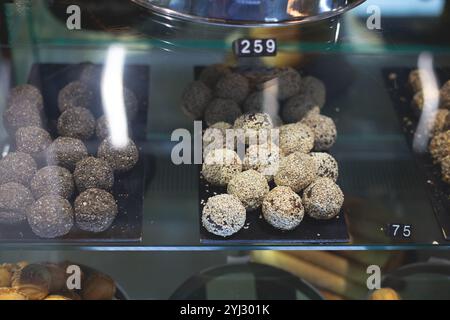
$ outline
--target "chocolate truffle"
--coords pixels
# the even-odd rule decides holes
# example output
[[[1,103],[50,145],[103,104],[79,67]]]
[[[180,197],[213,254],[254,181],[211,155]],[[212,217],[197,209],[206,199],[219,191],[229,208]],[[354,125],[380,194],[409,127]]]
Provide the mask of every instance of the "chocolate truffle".
[[[283,68],[277,69],[277,76],[271,80],[264,83],[263,86],[267,88],[270,87],[276,87],[278,92],[278,97],[280,100],[284,100],[288,99],[298,93],[299,93],[301,85],[301,77],[299,73],[294,69],[289,67],[287,68]]]
[[[275,176],[274,175],[274,180],[277,186],[286,186],[291,188],[295,192],[299,192],[305,188],[315,180],[317,176],[317,170],[316,165],[313,159],[310,155],[299,152],[295,152],[281,159],[279,169]]]
[[[408,83],[413,92],[418,92],[422,90],[422,84],[420,78],[420,74],[419,70],[414,70],[409,74],[408,79]]]
[[[430,143],[429,148],[431,154],[435,162],[436,162],[440,163],[446,156],[450,155],[450,130],[447,130],[447,131],[440,133],[433,137],[433,138]]]
[[[254,92],[247,97],[243,105],[243,110],[245,113],[254,112],[265,112],[271,114],[277,114],[279,109],[279,104],[276,96],[268,90],[264,90],[262,91],[258,91]]]
[[[4,184],[10,182],[16,182],[27,186],[36,172],[37,170],[37,165],[34,159],[28,154],[20,152],[14,152],[7,154],[4,158],[0,160],[0,184]]]
[[[101,189],[92,188],[81,193],[75,200],[75,220],[78,227],[83,230],[93,232],[100,232],[104,231],[110,227],[118,213],[118,208],[114,197],[106,191]]]
[[[222,194],[209,198],[202,212],[202,223],[205,228],[209,232],[222,237],[227,237],[232,235],[239,231],[244,226],[246,219],[246,212],[245,208],[239,200],[239,199],[232,195],[226,194]]]
[[[34,200],[30,191],[24,186],[20,184],[14,182],[10,182],[2,185],[0,185],[0,223],[11,224],[16,224],[26,220],[26,211],[28,207],[32,204]]]
[[[307,126],[301,123],[294,123],[281,126],[279,130],[279,145],[284,155],[288,155],[294,152],[299,151],[303,153],[309,153],[313,149],[315,140],[313,131]]]
[[[133,141],[130,138],[125,146],[115,146],[110,138],[106,138],[99,146],[97,156],[101,159],[105,160],[109,164],[112,169],[116,171],[125,172],[131,170],[137,163],[139,159],[139,152],[137,147]]]
[[[242,171],[242,163],[237,153],[231,150],[225,149],[216,149],[210,151],[205,158],[202,168],[202,175],[207,181],[213,185],[222,186],[226,186],[232,178],[233,176]]]
[[[294,123],[299,121],[303,119],[314,107],[318,106],[316,102],[314,102],[310,96],[302,93],[303,94],[298,94],[294,96],[287,100],[282,109],[282,118],[285,123]]]
[[[41,238],[54,238],[66,235],[71,229],[73,225],[73,216],[74,216],[72,207],[69,202],[69,201],[57,195],[47,195],[40,198],[29,207],[27,211],[27,216],[28,222],[33,232]]]
[[[440,108],[449,109],[450,109],[450,80],[448,80],[442,87],[440,90]]]
[[[271,119],[269,115],[265,113],[255,113],[251,112],[243,115],[236,119],[234,123],[234,129],[238,130],[242,128],[245,139],[245,144],[261,144],[266,143],[271,140],[272,134],[271,129],[273,128],[273,124]]]
[[[228,184],[227,189],[228,194],[233,195],[238,198],[247,210],[254,210],[260,207],[264,198],[269,191],[269,186],[267,181],[264,175],[254,170],[247,170],[234,175]]]
[[[73,81],[68,84],[59,92],[58,97],[58,107],[61,113],[70,108],[76,107],[80,107],[88,109],[94,108],[96,103],[96,99],[95,94],[91,87],[86,83],[79,81]]]
[[[90,138],[93,134],[95,130],[95,119],[92,113],[88,109],[79,107],[74,107],[68,109],[62,113],[58,120],[57,127],[58,133],[62,136],[80,139],[81,140],[86,140]]]
[[[272,181],[274,176],[278,170],[282,155],[279,148],[273,143],[268,143],[264,144],[258,145],[257,144],[249,146],[247,149],[245,157],[243,162],[243,166],[245,170],[253,169],[264,175],[268,181]]]
[[[442,159],[441,163],[441,167],[442,179],[445,183],[450,184],[450,155],[449,155]]]
[[[88,156],[88,152],[86,147],[82,141],[78,139],[67,137],[59,137],[54,140],[47,150],[47,162],[51,165],[55,165],[64,167],[71,171],[73,171],[77,162]]]
[[[314,142],[314,151],[325,151],[331,148],[334,144],[336,140],[337,136],[337,132],[334,120],[326,116],[318,114],[310,114],[301,121],[304,124],[311,128],[314,134],[315,141]]]
[[[31,181],[31,190],[35,198],[38,199],[46,195],[57,195],[62,197],[68,199],[73,195],[74,189],[74,183],[72,175],[67,169],[62,167],[56,166],[48,166],[39,170],[35,175]]]
[[[183,93],[182,100],[182,109],[186,115],[193,119],[200,119],[203,115],[206,108],[208,104],[211,100],[213,98],[211,90],[203,82],[199,81],[194,81],[189,84],[186,88]]]
[[[320,80],[312,76],[302,77],[300,88],[300,92],[310,97],[315,104],[321,108],[325,105],[326,99],[326,89],[324,83]]]
[[[85,191],[86,189],[93,188],[103,189],[108,191],[112,189],[114,182],[114,174],[112,169],[109,164],[105,160],[92,157],[87,157],[77,163],[74,173],[75,184],[76,184],[78,190],[81,192]]]
[[[32,107],[41,112],[43,109],[43,98],[41,93],[39,89],[33,85],[27,84],[23,84],[15,87],[11,89],[8,99],[7,104],[7,109],[25,105]]]
[[[19,152],[27,153],[34,157],[35,159],[39,159],[43,156],[45,156],[44,152],[45,152],[52,142],[52,139],[49,133],[43,129],[38,127],[24,127],[18,129],[16,133],[16,147]]]
[[[304,190],[302,201],[307,214],[316,219],[330,219],[338,215],[342,207],[344,200],[344,196],[338,185],[329,178],[319,178]]]
[[[231,73],[231,71],[226,65],[220,64],[215,64],[206,67],[202,70],[199,76],[199,80],[206,84],[209,88],[214,88],[219,80],[220,79],[224,76],[230,73]]]
[[[28,104],[19,104],[5,110],[3,114],[3,119],[5,127],[9,134],[14,135],[19,128],[32,126],[39,127],[43,127],[43,122],[42,117],[39,111],[36,107]]]
[[[336,182],[339,174],[338,169],[338,164],[334,157],[327,153],[318,152],[314,152],[309,155],[313,158],[317,168],[317,176],[320,177],[329,178],[335,182]]]
[[[229,73],[222,77],[217,83],[215,89],[215,93],[217,97],[225,99],[229,99],[233,100],[238,103],[242,103],[246,98],[250,92],[249,83],[247,79],[243,76],[237,73]]]
[[[204,114],[204,118],[208,126],[212,126],[214,124],[218,122],[222,122],[233,123],[242,113],[240,108],[238,104],[232,100],[228,99],[214,99],[207,107]]]
[[[274,227],[281,230],[291,230],[297,227],[303,219],[304,215],[304,210],[300,196],[298,195],[288,187],[283,186],[279,186],[271,190],[264,199],[262,206],[263,215],[266,221]]]

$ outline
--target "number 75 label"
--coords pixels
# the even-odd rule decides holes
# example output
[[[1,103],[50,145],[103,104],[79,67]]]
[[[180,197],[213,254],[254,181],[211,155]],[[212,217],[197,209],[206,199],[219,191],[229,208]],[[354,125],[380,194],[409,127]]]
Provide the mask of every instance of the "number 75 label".
[[[392,238],[397,239],[409,239],[411,238],[413,229],[411,225],[407,224],[398,224],[392,223],[394,224],[388,224],[387,234]]]

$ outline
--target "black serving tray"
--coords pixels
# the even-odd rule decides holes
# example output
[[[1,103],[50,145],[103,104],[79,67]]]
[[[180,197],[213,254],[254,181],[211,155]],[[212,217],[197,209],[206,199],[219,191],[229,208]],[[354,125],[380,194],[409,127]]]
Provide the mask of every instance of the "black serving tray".
[[[118,215],[110,228],[104,232],[98,233],[88,232],[78,229],[75,224],[69,234],[55,239],[42,239],[35,235],[31,230],[27,222],[15,226],[7,225],[0,225],[0,242],[27,242],[83,244],[96,243],[112,243],[139,242],[142,238],[142,224],[143,214],[144,186],[146,171],[146,164],[145,155],[141,150],[139,162],[131,171],[120,174],[115,174],[115,181],[112,193],[118,203]],[[54,138],[56,137],[56,122],[59,115],[57,104],[57,96],[59,91],[70,82],[78,79],[81,69],[81,64],[34,64],[30,73],[28,82],[36,86],[41,90],[44,101],[44,113],[48,120],[47,128]],[[124,71],[124,84],[135,93],[139,103],[139,111],[131,129],[133,138],[139,149],[144,141],[147,121],[147,107],[149,83],[149,66],[127,65]],[[98,139],[93,138],[85,143],[90,153],[94,155],[100,142]],[[3,151],[8,144],[10,144],[10,150],[15,150],[12,141],[5,141],[2,146]],[[97,105],[94,109],[94,113],[101,114],[101,105]]]
[[[450,186],[442,181],[441,177],[441,173],[439,165],[434,164],[431,156],[428,152],[423,154],[415,152],[412,148],[415,131],[418,125],[419,117],[415,112],[411,105],[413,93],[408,84],[408,77],[410,72],[415,69],[409,68],[388,68],[382,70],[386,86],[394,103],[394,107],[408,143],[413,153],[421,175],[422,175],[427,186],[434,211],[443,233],[446,240],[450,240]],[[441,86],[446,81],[450,79],[450,68],[440,68],[435,71]]]

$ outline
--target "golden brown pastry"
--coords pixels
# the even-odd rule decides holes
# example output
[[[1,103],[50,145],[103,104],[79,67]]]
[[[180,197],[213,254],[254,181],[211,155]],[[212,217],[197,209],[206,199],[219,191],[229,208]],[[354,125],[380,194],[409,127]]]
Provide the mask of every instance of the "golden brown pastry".
[[[94,272],[88,276],[82,285],[82,290],[81,295],[84,300],[111,300],[114,298],[116,287],[114,280],[110,277],[104,274]]]
[[[51,275],[47,268],[43,265],[37,264],[30,264],[15,273],[13,277],[12,283],[12,287],[16,289],[23,294],[32,300],[41,300],[48,296],[50,288],[51,282]]]
[[[66,271],[64,268],[57,264],[49,263],[45,263],[44,265],[48,270],[50,274],[51,279],[50,288],[50,293],[56,293],[61,291],[62,290],[66,289],[66,285],[67,275]]]
[[[47,296],[44,300],[72,300],[69,298],[64,296],[58,295],[51,295]]]
[[[4,265],[0,266],[0,287],[10,287],[11,285],[11,281],[13,273],[12,273],[11,269],[6,266],[2,266]]]
[[[13,288],[0,288],[0,300],[28,300],[26,296],[15,289]]]
[[[371,294],[370,299],[371,300],[401,300],[401,299],[398,293],[394,290],[390,288],[383,288],[376,290]]]

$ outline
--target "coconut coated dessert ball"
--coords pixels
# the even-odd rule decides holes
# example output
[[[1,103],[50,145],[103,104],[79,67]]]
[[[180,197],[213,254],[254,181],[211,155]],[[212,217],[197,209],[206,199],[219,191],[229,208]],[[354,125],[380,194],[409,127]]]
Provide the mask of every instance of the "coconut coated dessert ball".
[[[304,210],[300,196],[298,195],[288,187],[283,186],[279,186],[272,189],[264,199],[262,206],[263,215],[266,221],[274,227],[281,230],[293,230],[300,224],[304,216]]]
[[[216,186],[226,186],[232,178],[233,176],[242,171],[242,162],[237,153],[231,150],[227,149],[216,149],[209,152],[205,158],[202,168],[202,174],[205,179],[210,183]]]
[[[72,207],[69,202],[69,201],[57,195],[48,195],[40,198],[29,207],[27,211],[27,216],[28,222],[33,232],[41,238],[54,238],[66,235],[71,229],[73,225],[73,216],[74,216]]]
[[[214,64],[203,69],[200,74],[199,76],[199,80],[206,84],[209,88],[214,88],[219,80],[226,75],[231,73],[231,71],[226,65],[220,64]]]
[[[108,163],[104,160],[93,157],[86,157],[77,163],[74,173],[74,177],[77,188],[80,192],[82,192],[90,188],[95,188],[107,190],[111,190],[113,186],[114,182],[114,174],[112,169]]]
[[[440,91],[440,108],[449,109],[450,109],[450,80],[443,85]]]
[[[249,83],[247,79],[243,76],[239,74],[235,73],[229,73],[222,77],[217,83],[215,89],[215,93],[217,97],[225,99],[229,99],[233,100],[238,103],[242,103],[246,98],[250,92]]]
[[[245,142],[248,144],[261,144],[269,141],[271,137],[271,129],[273,128],[273,124],[271,119],[269,115],[265,113],[246,113],[235,120],[234,125],[234,129],[239,130],[240,128],[245,136]]]
[[[271,114],[277,114],[279,109],[279,105],[277,97],[272,93],[268,90],[264,90],[262,91],[258,91],[254,92],[247,97],[243,105],[243,109],[244,113],[249,113],[251,112],[255,113],[264,112]]]
[[[443,159],[441,163],[441,167],[442,179],[445,183],[450,184],[450,155],[449,155],[444,158]]]
[[[260,145],[252,145],[247,148],[246,154],[243,163],[244,170],[248,170],[252,169],[264,175],[268,182],[272,181],[274,176],[278,171],[282,155],[282,154],[278,146],[273,143],[268,143]]]
[[[16,182],[27,186],[36,172],[37,170],[37,165],[34,159],[28,154],[21,152],[14,152],[7,154],[4,158],[0,160],[0,184],[4,184],[10,182]]]
[[[28,207],[32,204],[34,200],[30,191],[23,185],[15,182],[11,182],[1,185],[0,186],[0,223],[5,224],[16,224],[26,220],[26,211]]]
[[[82,140],[88,140],[93,134],[95,130],[95,119],[92,113],[88,109],[79,107],[74,107],[68,109],[62,113],[58,120],[57,124],[57,128],[59,135],[66,137],[76,138]]]
[[[137,147],[133,141],[130,138],[125,146],[115,146],[110,138],[106,138],[99,146],[97,154],[98,158],[105,160],[110,166],[114,171],[125,172],[131,170],[137,163],[139,159],[139,151]]]
[[[312,76],[308,76],[301,79],[300,93],[304,94],[310,97],[315,104],[321,108],[325,105],[326,99],[326,89],[324,83],[320,80]]]
[[[55,165],[63,167],[71,171],[73,171],[77,162],[88,156],[88,151],[85,145],[81,140],[73,138],[67,137],[59,137],[54,140],[47,150],[47,162],[51,165]]]
[[[55,166],[48,166],[39,170],[36,174],[31,181],[31,189],[33,194],[36,199],[40,198],[46,195],[57,195],[62,197],[68,199],[73,195],[74,191],[74,183],[72,175],[66,168]]]
[[[43,122],[42,117],[39,110],[36,109],[36,106],[28,104],[18,104],[13,106],[6,109],[3,114],[3,119],[5,127],[9,134],[13,135],[19,128],[32,126],[39,127],[43,127]]]
[[[182,97],[182,109],[186,115],[193,119],[200,119],[203,115],[206,108],[208,104],[211,100],[213,98],[211,90],[203,82],[199,81],[194,81],[189,84],[184,91]]]
[[[313,218],[322,220],[326,219],[330,219],[338,215],[342,207],[344,200],[344,196],[338,185],[328,178],[319,178],[306,188],[303,194],[303,203],[306,213]]]
[[[16,147],[19,152],[23,152],[29,154],[35,158],[40,158],[53,141],[49,133],[43,129],[38,127],[24,127],[18,129],[16,133]]]
[[[330,118],[326,116],[318,114],[310,114],[308,117],[304,118],[301,122],[311,128],[314,134],[315,139],[314,146],[314,151],[325,151],[331,148],[334,144],[336,140],[337,136],[337,130],[334,121]]]
[[[447,130],[447,131],[440,133],[433,137],[433,138],[430,143],[429,148],[431,154],[434,160],[439,163],[447,156],[450,155],[450,130]]]
[[[244,226],[246,219],[246,212],[245,208],[239,200],[239,199],[232,195],[226,194],[222,194],[209,198],[202,212],[202,223],[206,230],[209,232],[222,237],[227,237],[236,233]]]
[[[238,198],[247,210],[254,210],[258,208],[262,205],[262,201],[269,191],[269,186],[267,181],[265,177],[260,173],[254,170],[248,170],[237,174],[232,178],[228,184],[227,190],[228,194],[233,195]]]
[[[314,152],[309,154],[313,159],[316,165],[317,169],[317,177],[329,178],[335,182],[336,182],[339,174],[338,164],[334,157],[327,153],[318,152]]]
[[[70,108],[76,107],[80,107],[88,109],[95,107],[96,101],[95,94],[91,87],[87,84],[83,82],[79,81],[73,81],[68,84],[59,92],[58,97],[58,107],[61,113]]]
[[[223,122],[232,123],[242,114],[241,110],[239,106],[235,101],[228,99],[214,99],[207,107],[204,113],[204,118],[208,126],[212,126],[214,124],[218,122]]]
[[[295,95],[287,100],[283,107],[282,112],[282,119],[287,123],[294,123],[300,121],[315,107],[319,105],[311,99],[309,95],[303,93]]]
[[[7,104],[7,109],[25,105],[34,108],[39,111],[43,111],[43,98],[41,93],[39,89],[33,85],[27,84],[23,84],[15,87],[11,89],[8,99]]]
[[[285,100],[293,96],[299,92],[301,87],[301,77],[299,73],[294,69],[289,67],[289,68],[280,69],[277,79],[278,93],[278,98],[281,100]]]
[[[316,165],[313,159],[310,155],[299,152],[295,152],[281,159],[280,166],[278,171],[274,177],[274,180],[277,186],[286,186],[291,188],[295,192],[300,192],[315,180],[317,176],[317,170]]]
[[[80,229],[91,232],[100,232],[104,231],[110,227],[118,213],[118,208],[114,197],[106,191],[101,189],[92,188],[83,192],[76,198],[74,206],[76,224]]]
[[[294,123],[281,126],[279,130],[279,145],[284,155],[288,155],[295,152],[299,151],[303,153],[309,153],[313,148],[315,139],[313,131],[307,126],[301,123]]]
[[[422,90],[422,84],[420,78],[420,74],[419,70],[413,70],[409,75],[408,79],[408,83],[414,92],[417,92]]]

